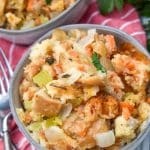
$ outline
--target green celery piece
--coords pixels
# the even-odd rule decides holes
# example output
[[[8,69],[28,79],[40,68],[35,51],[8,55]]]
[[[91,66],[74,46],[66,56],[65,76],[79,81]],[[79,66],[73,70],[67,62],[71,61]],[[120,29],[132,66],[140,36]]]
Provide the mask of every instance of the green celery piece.
[[[57,117],[52,117],[46,120],[44,120],[44,124],[43,124],[45,128],[50,128],[48,127],[55,126],[62,125],[62,119],[61,121],[60,117],[56,116]]]
[[[32,108],[32,101],[28,100],[24,100],[23,105],[24,103],[24,108],[27,110],[31,110]]]
[[[40,122],[33,122],[35,123],[31,123],[31,124],[27,126],[27,128],[29,131],[33,131],[37,132],[41,130],[42,128],[42,123]]]
[[[52,78],[49,73],[45,70],[41,70],[40,72],[33,77],[33,82],[39,86],[41,87],[45,86],[48,82],[52,81]]]

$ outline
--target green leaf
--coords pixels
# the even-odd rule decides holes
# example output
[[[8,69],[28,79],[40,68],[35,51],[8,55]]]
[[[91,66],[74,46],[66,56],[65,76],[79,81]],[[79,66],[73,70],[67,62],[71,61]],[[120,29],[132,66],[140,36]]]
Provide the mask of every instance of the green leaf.
[[[124,4],[124,0],[114,0],[115,6],[118,10],[121,10],[122,9]]]
[[[137,0],[128,0],[129,3],[134,4],[136,1]]]
[[[114,0],[97,0],[97,3],[99,7],[102,14],[106,14],[112,12],[114,8]]]
[[[92,56],[92,62],[96,68],[96,69],[102,71],[100,72],[106,73],[106,70],[105,69],[100,62],[99,57],[97,53],[94,53]]]
[[[46,4],[50,4],[52,0],[45,0]]]

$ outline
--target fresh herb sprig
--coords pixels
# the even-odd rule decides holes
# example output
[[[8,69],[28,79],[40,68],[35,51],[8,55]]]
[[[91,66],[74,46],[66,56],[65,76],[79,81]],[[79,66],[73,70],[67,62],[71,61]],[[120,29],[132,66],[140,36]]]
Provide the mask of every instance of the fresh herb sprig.
[[[116,8],[119,10],[121,10],[124,4],[124,0],[97,0],[97,3],[102,14],[106,14],[110,13]]]
[[[137,10],[139,13],[141,20],[143,26],[147,35],[147,48],[149,51],[150,53],[150,0],[97,0],[97,2],[100,12],[105,15],[106,14],[111,13],[114,9],[121,10],[122,10],[123,7],[125,3],[129,3],[135,6]]]
[[[102,64],[100,62],[99,57],[97,53],[94,53],[92,56],[92,62],[96,68],[96,69],[101,71],[102,73],[106,73],[106,71]]]

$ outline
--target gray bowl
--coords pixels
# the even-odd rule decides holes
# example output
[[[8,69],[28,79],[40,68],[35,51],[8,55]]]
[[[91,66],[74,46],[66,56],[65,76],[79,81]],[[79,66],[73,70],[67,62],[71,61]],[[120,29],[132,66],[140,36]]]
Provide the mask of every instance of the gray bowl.
[[[89,3],[90,3],[90,0],[76,0],[76,1],[74,4],[64,11],[59,15],[48,22],[39,26],[30,29],[24,30],[8,30],[1,28],[0,29],[0,37],[9,41],[11,41],[17,44],[19,44],[28,45],[32,43],[40,37],[45,33],[54,28],[61,25],[77,23],[81,18],[85,12],[87,8]]]
[[[21,104],[19,100],[19,89],[18,89],[20,82],[22,78],[23,73],[23,69],[28,62],[29,62],[28,57],[30,53],[31,49],[30,47],[29,49],[25,55],[23,57],[17,66],[15,71],[14,74],[13,78],[11,82],[10,95],[10,107],[13,114],[15,120],[20,130],[26,137],[30,143],[34,145],[37,149],[43,149],[40,145],[33,140],[28,132],[20,121],[16,112],[16,108],[20,108],[21,106]],[[110,27],[98,25],[82,24],[78,24],[74,25],[70,25],[59,27],[62,29],[66,31],[70,29],[76,29],[74,28],[85,29],[91,29],[96,28],[99,33],[108,34],[113,34],[116,38],[119,44],[123,42],[129,42],[135,46],[138,50],[148,56],[149,59],[150,57],[150,56],[144,47],[140,44],[133,38],[127,34],[117,29]],[[130,143],[120,149],[124,150],[134,150],[143,140],[148,133],[149,133],[150,129],[149,124],[146,129],[141,132],[137,137],[137,138]],[[51,35],[52,31],[50,31],[42,37],[36,42],[34,43],[40,42],[45,39]]]

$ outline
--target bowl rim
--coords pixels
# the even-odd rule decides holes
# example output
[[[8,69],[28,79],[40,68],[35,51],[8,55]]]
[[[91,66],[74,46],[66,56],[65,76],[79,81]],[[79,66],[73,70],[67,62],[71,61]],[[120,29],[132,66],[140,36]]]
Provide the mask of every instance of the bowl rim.
[[[25,126],[21,122],[16,112],[16,109],[14,105],[13,104],[13,99],[12,101],[13,95],[13,85],[20,69],[23,66],[27,63],[24,62],[27,60],[33,46],[37,43],[39,43],[44,40],[48,38],[51,34],[54,29],[52,29],[40,38],[30,46],[26,52],[17,65],[12,79],[11,80],[11,84],[9,92],[10,100],[10,108],[16,122],[20,130],[34,146],[39,149],[43,149],[43,147],[33,139],[29,133],[25,128]],[[112,27],[100,25],[90,24],[71,24],[73,25],[68,25],[57,27],[66,31],[70,30],[71,29],[86,29],[84,30],[91,29],[95,29],[98,31],[105,32],[110,32],[110,34],[115,34],[118,36],[120,36],[125,39],[129,41],[136,47],[138,48],[138,50],[144,54],[150,59],[150,55],[146,49],[135,39],[128,34],[118,29]],[[135,149],[144,139],[146,135],[150,132],[150,121],[149,121],[145,129],[140,132],[136,138],[126,145],[122,147],[121,146],[121,150]]]
[[[82,1],[80,0],[76,0],[75,2],[66,9],[63,11],[57,16],[51,19],[47,22],[43,24],[36,26],[32,28],[21,30],[16,30],[12,29],[14,30],[9,30],[4,28],[0,28],[0,33],[8,34],[9,35],[13,34],[16,35],[16,34],[18,35],[26,33],[33,32],[44,29],[45,27],[49,26],[49,25],[54,23],[58,21],[61,17],[62,18],[73,9]]]

